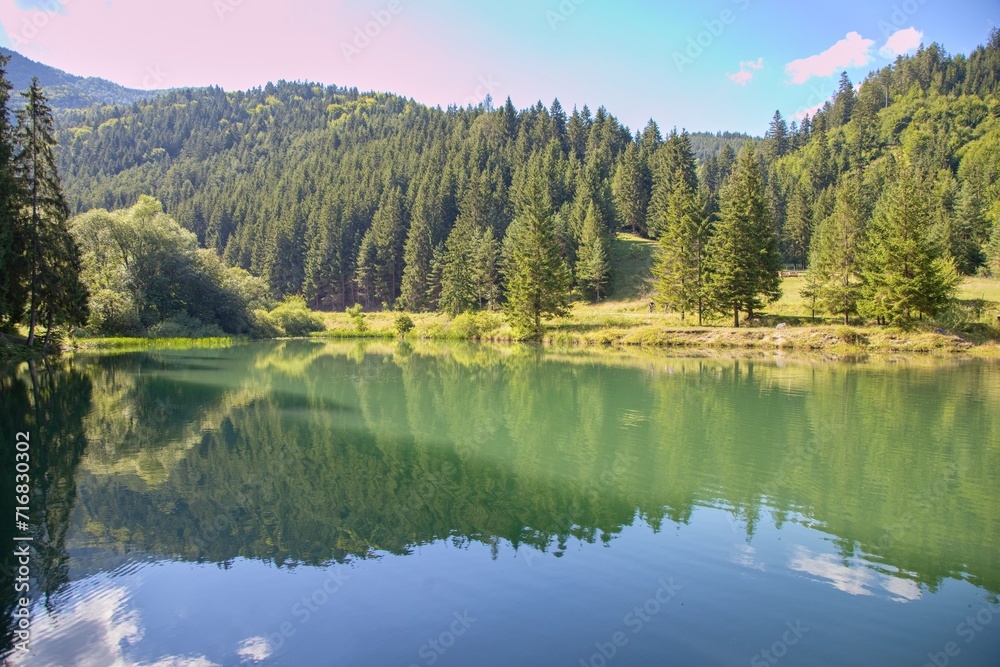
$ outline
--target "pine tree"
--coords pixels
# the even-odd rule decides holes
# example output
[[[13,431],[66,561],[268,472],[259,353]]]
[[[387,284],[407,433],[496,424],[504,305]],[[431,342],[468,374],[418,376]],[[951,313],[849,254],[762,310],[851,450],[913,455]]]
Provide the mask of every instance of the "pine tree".
[[[494,310],[499,306],[501,297],[500,282],[500,272],[501,244],[494,234],[491,227],[487,227],[478,243],[473,269],[474,280],[480,309]]]
[[[761,173],[752,145],[748,145],[741,154],[729,182],[722,192],[720,206],[720,220],[708,247],[709,280],[707,286],[708,297],[718,310],[733,312],[734,326],[739,327],[739,313],[745,310],[751,320],[755,311],[780,297],[780,276],[781,260],[768,210]]]
[[[576,266],[576,280],[586,294],[592,294],[596,296],[596,300],[600,302],[602,290],[610,281],[609,243],[606,231],[598,218],[596,206],[592,202],[586,216]]]
[[[651,176],[648,165],[638,144],[628,144],[621,163],[616,172],[613,189],[615,203],[623,224],[635,234],[645,236],[648,232],[646,225],[646,217],[651,191]]]
[[[25,249],[26,231],[20,217],[20,205],[23,200],[23,193],[15,176],[14,157],[14,132],[9,121],[8,105],[11,87],[4,74],[8,58],[0,55],[0,328],[10,328],[19,321],[24,310],[26,301],[25,282],[25,271],[28,265],[23,259]]]
[[[472,220],[469,216],[461,214],[447,240],[442,275],[441,294],[439,308],[452,316],[475,309],[479,302],[476,275],[476,260],[483,231]]]
[[[553,224],[553,216],[546,183],[538,163],[531,165],[528,183],[519,206],[519,213],[509,228],[503,244],[505,288],[507,299],[506,315],[516,333],[523,338],[539,338],[543,332],[541,318],[559,316],[567,313],[571,279],[570,272],[561,255]]]
[[[696,162],[690,143],[690,138],[686,132],[678,134],[675,128],[654,157],[652,193],[648,210],[647,225],[650,237],[658,239],[666,227],[671,196],[681,179],[685,181],[690,190],[697,191],[698,187]]]
[[[932,236],[932,205],[928,188],[914,169],[908,165],[898,168],[895,179],[879,199],[870,230],[865,259],[862,313],[873,317],[882,323],[910,321],[915,314],[933,316],[953,298],[960,280],[954,262]]]
[[[683,320],[687,312],[697,312],[700,326],[704,309],[704,260],[709,227],[707,217],[704,213],[704,205],[678,174],[679,183],[671,198],[666,229],[659,241],[659,247],[653,270],[657,292],[656,301],[670,310],[681,313]]]
[[[404,252],[404,268],[401,292],[401,299],[405,308],[414,312],[423,312],[432,308],[428,282],[431,275],[434,256],[434,230],[440,226],[441,209],[440,202],[430,195],[426,187],[422,187],[418,193],[417,200],[414,206],[414,215],[408,234]]]
[[[846,71],[841,73],[837,92],[834,99],[834,103],[832,109],[831,119],[832,127],[838,127],[842,125],[846,125],[850,120],[856,103],[856,94]]]
[[[387,189],[373,218],[371,226],[363,238],[358,258],[357,281],[369,305],[381,303],[390,306],[394,303],[400,287],[403,265],[403,250],[405,223],[405,214],[402,193],[398,187],[392,187]]]
[[[820,223],[812,243],[809,271],[814,283],[812,296],[827,313],[843,315],[845,324],[849,324],[851,315],[857,314],[862,283],[861,266],[865,229],[858,178],[847,178],[838,189],[836,202],[833,214]]]
[[[19,151],[14,160],[17,175],[25,195],[25,216],[28,233],[27,255],[30,268],[28,326],[28,346],[33,346],[41,315],[48,327],[64,323],[83,324],[86,318],[86,289],[79,284],[80,253],[68,230],[69,209],[62,192],[56,166],[53,116],[44,93],[35,77],[29,90],[23,93],[27,105],[17,113],[18,122],[16,132]],[[82,305],[73,306],[72,299],[82,299]]]
[[[793,184],[788,203],[783,236],[783,243],[787,259],[795,266],[805,266],[812,240],[813,216],[805,191],[800,185]]]
[[[789,130],[785,120],[779,111],[776,110],[768,130],[765,134],[765,143],[768,158],[773,161],[785,155],[789,149]]]

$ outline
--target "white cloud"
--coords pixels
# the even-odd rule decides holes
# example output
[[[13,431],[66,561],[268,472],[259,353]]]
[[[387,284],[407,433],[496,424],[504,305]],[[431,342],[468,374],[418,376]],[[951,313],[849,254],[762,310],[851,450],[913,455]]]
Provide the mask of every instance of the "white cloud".
[[[273,655],[273,650],[268,639],[261,636],[256,636],[245,640],[238,646],[237,653],[243,662],[260,662],[265,660]]]
[[[763,69],[764,65],[762,56],[755,61],[744,61],[740,62],[740,68],[738,72],[734,73],[725,73],[730,80],[738,85],[744,86],[752,80],[754,75],[752,70],[758,70]]]
[[[802,110],[794,114],[794,119],[801,122],[804,118],[813,116],[823,108],[826,103],[825,101],[813,106]]]
[[[890,36],[883,47],[879,50],[879,54],[885,58],[891,59],[915,49],[922,43],[924,33],[912,27],[904,29],[898,30]]]
[[[801,85],[813,77],[825,77],[849,67],[860,67],[869,63],[872,59],[870,52],[875,40],[866,39],[856,32],[850,32],[845,37],[823,52],[809,57],[792,61],[786,65],[785,70],[791,77],[790,83]]]

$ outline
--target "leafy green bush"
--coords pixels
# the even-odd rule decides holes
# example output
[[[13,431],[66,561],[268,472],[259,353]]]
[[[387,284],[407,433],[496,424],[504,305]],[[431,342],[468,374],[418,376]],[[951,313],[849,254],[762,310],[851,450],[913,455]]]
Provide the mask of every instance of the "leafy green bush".
[[[411,318],[405,314],[400,314],[395,318],[394,329],[399,336],[404,337],[411,331],[412,331],[415,325]]]
[[[477,340],[499,328],[504,323],[498,314],[486,311],[479,312],[468,312],[458,315],[449,326],[451,337],[469,340]]]
[[[363,307],[359,304],[355,304],[354,306],[350,307],[345,310],[349,317],[353,320],[355,327],[357,333],[362,334],[367,331],[367,326],[365,322],[365,315],[363,311]]]
[[[224,337],[225,333],[220,327],[214,324],[208,324],[185,313],[180,313],[149,328],[147,335],[152,338],[209,338]]]
[[[311,333],[325,330],[325,326],[321,318],[313,312],[309,310],[303,297],[299,296],[289,296],[276,308],[269,313],[268,317],[271,322],[289,336],[307,336]]]

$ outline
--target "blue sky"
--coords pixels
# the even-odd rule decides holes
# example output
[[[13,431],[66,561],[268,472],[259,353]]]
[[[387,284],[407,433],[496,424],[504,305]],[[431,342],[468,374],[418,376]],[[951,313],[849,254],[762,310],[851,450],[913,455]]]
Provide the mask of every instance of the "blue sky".
[[[0,41],[34,59],[77,74],[105,77],[127,86],[151,88],[215,84],[239,90],[279,79],[305,79],[400,93],[432,105],[477,102],[489,92],[498,103],[509,95],[518,107],[559,97],[564,106],[601,104],[635,130],[652,117],[664,128],[763,132],[776,107],[790,118],[825,101],[845,68],[856,83],[870,70],[887,64],[895,52],[911,52],[918,42],[940,42],[951,52],[967,52],[985,41],[991,28],[1000,24],[1000,3],[992,1],[888,0],[782,4],[757,0],[712,0],[705,2],[655,2],[648,0],[378,0],[287,0],[280,4],[263,0],[61,0],[0,0]]]

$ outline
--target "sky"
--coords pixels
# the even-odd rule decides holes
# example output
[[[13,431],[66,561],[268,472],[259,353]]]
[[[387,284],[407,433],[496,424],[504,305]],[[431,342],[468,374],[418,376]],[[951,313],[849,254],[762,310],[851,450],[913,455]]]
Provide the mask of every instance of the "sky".
[[[857,84],[868,72],[935,41],[952,53],[968,53],[986,40],[991,28],[1000,27],[1000,3],[995,0],[863,0],[787,3],[759,0],[325,0],[0,0],[0,43],[33,59],[81,76],[99,76],[136,89],[218,85],[228,90],[247,89],[280,80],[304,80],[400,94],[430,105],[477,104],[489,94],[498,106],[509,96],[518,108],[558,98],[564,107],[602,106],[635,131],[652,118],[664,129],[675,127],[696,131],[730,130],[762,135],[776,108],[790,121],[821,105],[834,90],[842,70]]]

